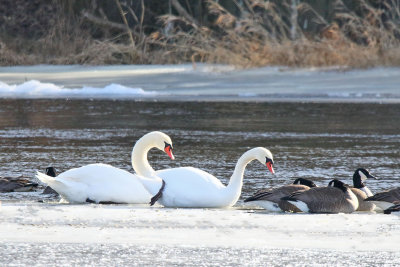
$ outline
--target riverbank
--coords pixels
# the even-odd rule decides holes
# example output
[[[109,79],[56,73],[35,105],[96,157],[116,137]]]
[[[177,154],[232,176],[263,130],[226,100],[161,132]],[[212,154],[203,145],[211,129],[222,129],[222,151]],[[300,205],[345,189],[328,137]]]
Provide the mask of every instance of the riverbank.
[[[339,66],[355,68],[366,68],[380,66],[400,66],[400,58],[399,3],[395,1],[352,1],[314,0],[228,1],[184,1],[174,0],[161,2],[133,0],[128,2],[119,0],[102,2],[68,1],[52,0],[51,6],[44,0],[27,1],[17,0],[4,0],[0,12],[0,60],[1,66],[48,64],[80,64],[93,65],[126,64],[177,64],[196,62],[231,65],[242,68],[274,66],[306,67]]]

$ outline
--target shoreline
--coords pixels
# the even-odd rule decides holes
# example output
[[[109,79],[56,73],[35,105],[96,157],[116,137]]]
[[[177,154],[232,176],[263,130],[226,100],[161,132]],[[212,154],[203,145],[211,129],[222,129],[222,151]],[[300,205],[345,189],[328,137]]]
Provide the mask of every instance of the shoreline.
[[[112,98],[90,97],[84,98],[67,96],[69,97],[30,98],[0,97],[1,100],[63,100],[72,101],[77,100],[100,101],[123,101],[146,102],[175,103],[173,102],[216,103],[303,103],[342,104],[385,104],[389,105],[394,104],[400,104],[400,98],[366,99],[353,99],[333,98],[335,99],[320,97],[321,98],[315,97],[306,98],[300,97],[260,97],[248,98],[231,96],[203,96],[199,97],[187,96],[181,96],[178,100],[176,96],[157,98],[117,98],[119,97]]]
[[[195,68],[190,64],[182,65],[137,65],[115,66],[99,66],[93,67],[74,65],[57,66],[43,65],[20,67],[0,67],[0,98],[5,99],[93,99],[149,101],[210,102],[303,102],[336,103],[400,103],[400,94],[398,86],[400,82],[400,68],[378,68],[363,70],[350,70],[344,72],[336,69],[316,68],[303,69],[273,68],[258,68],[247,70],[237,70],[230,66],[218,65],[199,64]]]

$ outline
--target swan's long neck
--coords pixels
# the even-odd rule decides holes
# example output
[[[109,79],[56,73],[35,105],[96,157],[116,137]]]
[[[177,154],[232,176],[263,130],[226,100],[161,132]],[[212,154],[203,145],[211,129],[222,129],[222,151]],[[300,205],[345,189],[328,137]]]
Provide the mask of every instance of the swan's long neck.
[[[243,183],[243,177],[245,169],[248,163],[249,163],[256,158],[252,155],[251,151],[247,151],[249,152],[244,153],[239,159],[235,167],[235,168],[228,185],[225,190],[227,200],[229,199],[230,203],[230,206],[234,205],[240,197]]]
[[[132,153],[131,159],[132,161],[132,166],[136,173],[143,176],[147,177],[151,177],[155,176],[155,172],[154,170],[150,165],[147,158],[147,155],[150,149],[151,149],[156,146],[146,138],[142,138],[138,140],[133,148]]]

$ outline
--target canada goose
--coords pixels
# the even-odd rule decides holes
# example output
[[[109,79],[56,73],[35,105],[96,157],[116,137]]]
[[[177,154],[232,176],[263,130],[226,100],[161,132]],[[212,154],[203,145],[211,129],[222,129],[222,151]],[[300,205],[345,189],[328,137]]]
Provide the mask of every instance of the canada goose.
[[[371,203],[373,202],[369,202],[363,201],[368,197],[369,197],[373,195],[369,189],[363,182],[364,181],[368,178],[372,178],[376,179],[376,177],[375,177],[369,173],[369,171],[363,168],[359,168],[354,172],[353,177],[353,183],[354,187],[351,187],[352,192],[357,196],[359,204],[357,211],[371,211],[375,209],[375,204]]]
[[[395,188],[377,193],[374,195],[365,199],[365,201],[370,201],[376,205],[378,207],[384,210],[385,210],[391,207],[396,201],[400,201],[400,187],[396,187],[398,188]]]
[[[49,167],[47,168],[46,169],[46,175],[53,177],[56,177],[56,171],[54,167]],[[42,194],[52,194],[58,196],[59,194],[53,189],[49,186],[46,186],[46,187],[43,192]]]
[[[280,199],[297,191],[302,190],[307,190],[311,188],[316,186],[312,181],[302,178],[298,178],[291,184],[283,186],[276,188],[263,189],[258,191],[255,195],[244,200],[244,202],[252,202],[257,205],[260,206],[269,211],[273,211],[278,212],[283,211],[294,212],[298,212],[302,211],[295,206],[287,201]]]
[[[400,201],[396,201],[396,204],[392,206],[387,209],[384,210],[384,214],[391,214],[393,212],[399,212],[400,210]]]
[[[32,190],[38,186],[38,184],[34,183],[29,180],[25,178],[19,177],[15,178],[11,177],[0,177],[0,192],[27,192]]]
[[[352,192],[349,187],[349,186],[338,180],[336,179],[329,182],[328,187],[313,187],[308,190],[304,190],[298,191],[288,196],[282,198],[282,200],[286,200],[288,201],[304,212],[317,213],[350,213],[355,211],[358,207],[358,201],[356,196]]]

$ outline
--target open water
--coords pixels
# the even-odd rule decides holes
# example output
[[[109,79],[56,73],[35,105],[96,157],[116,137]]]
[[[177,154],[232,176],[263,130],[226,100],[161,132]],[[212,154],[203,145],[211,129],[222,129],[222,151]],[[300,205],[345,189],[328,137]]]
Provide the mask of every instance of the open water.
[[[249,164],[245,173],[242,199],[263,187],[278,186],[300,177],[313,179],[319,185],[327,184],[330,179],[337,178],[350,183],[354,170],[360,167],[368,168],[380,180],[368,180],[367,184],[374,192],[398,185],[400,134],[400,104],[356,103],[296,103],[275,102],[271,103],[243,102],[163,102],[122,100],[2,99],[0,103],[0,171],[2,176],[22,176],[32,178],[37,169],[42,171],[49,166],[53,166],[60,172],[87,164],[99,162],[110,164],[131,171],[130,154],[135,141],[149,131],[160,130],[172,137],[176,160],[172,161],[162,152],[153,149],[149,154],[149,161],[155,169],[170,168],[180,166],[193,166],[210,172],[227,184],[238,158],[248,149],[259,146],[269,148],[274,156],[276,175],[271,175],[266,168],[257,162]]]

